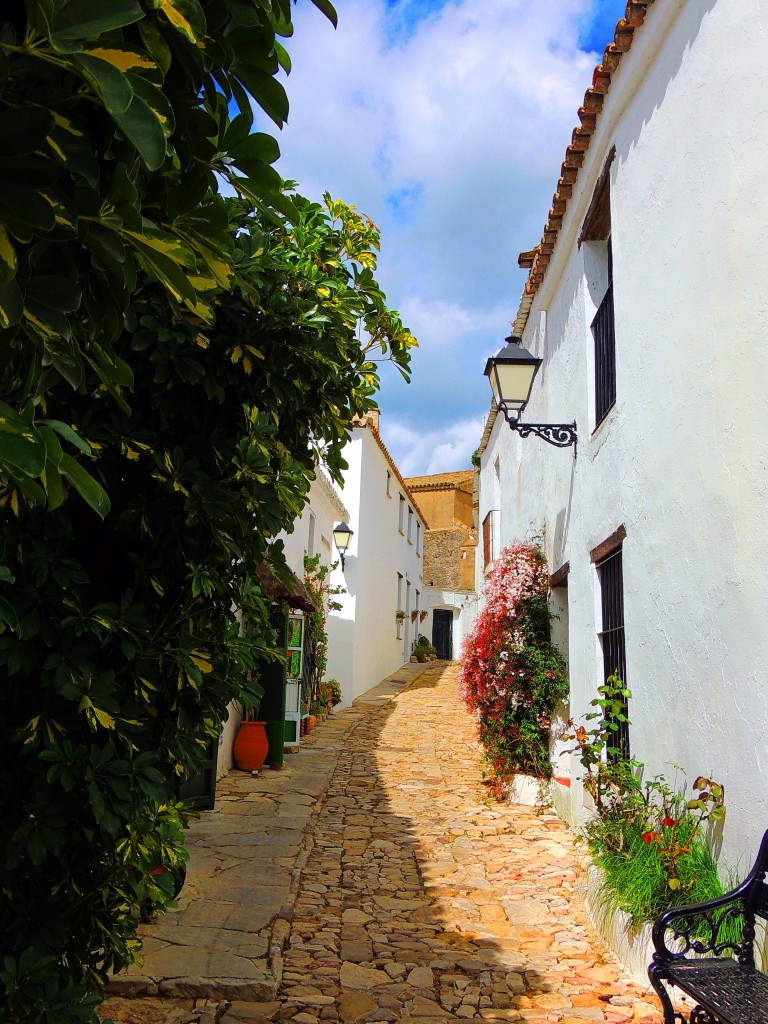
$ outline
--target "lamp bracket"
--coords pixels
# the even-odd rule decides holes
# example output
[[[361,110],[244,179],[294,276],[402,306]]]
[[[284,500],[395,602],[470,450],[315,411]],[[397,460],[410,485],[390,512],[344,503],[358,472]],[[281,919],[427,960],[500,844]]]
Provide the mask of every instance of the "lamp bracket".
[[[505,405],[501,403],[500,408],[509,426],[523,438],[528,436],[532,433],[553,446],[562,448],[574,446],[574,458],[576,458],[577,448],[577,433],[576,420],[568,424],[548,424],[522,423],[509,411]]]

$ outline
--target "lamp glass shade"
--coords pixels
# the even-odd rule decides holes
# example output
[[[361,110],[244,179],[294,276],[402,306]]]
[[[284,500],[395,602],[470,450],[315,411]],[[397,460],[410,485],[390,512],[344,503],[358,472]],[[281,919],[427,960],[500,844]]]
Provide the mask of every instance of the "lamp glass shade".
[[[497,405],[504,405],[507,409],[521,412],[528,402],[533,382],[542,360],[534,356],[520,345],[518,340],[510,339],[495,357],[488,359],[484,374],[489,377],[494,397]]]
[[[333,533],[334,540],[338,551],[342,554],[347,551],[353,532],[346,522],[342,522],[340,525],[334,528]]]

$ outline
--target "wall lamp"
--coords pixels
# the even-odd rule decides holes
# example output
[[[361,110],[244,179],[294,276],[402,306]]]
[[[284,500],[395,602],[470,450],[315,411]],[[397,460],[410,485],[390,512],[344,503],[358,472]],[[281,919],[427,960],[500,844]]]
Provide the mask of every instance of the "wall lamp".
[[[497,408],[502,412],[510,428],[525,437],[532,433],[556,447],[568,447],[573,445],[575,459],[577,440],[576,422],[568,424],[546,424],[520,423],[520,417],[529,400],[533,382],[542,360],[534,356],[522,346],[520,337],[511,335],[505,339],[506,343],[496,356],[488,359],[484,373],[489,377]]]
[[[349,545],[353,532],[346,522],[343,522],[333,529],[333,538],[340,556],[342,570],[344,570],[344,557]]]

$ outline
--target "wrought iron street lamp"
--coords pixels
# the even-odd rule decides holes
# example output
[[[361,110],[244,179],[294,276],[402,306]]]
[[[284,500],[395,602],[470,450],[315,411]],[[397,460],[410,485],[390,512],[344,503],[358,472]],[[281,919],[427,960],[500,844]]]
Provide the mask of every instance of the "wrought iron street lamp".
[[[520,423],[520,417],[528,403],[534,379],[542,361],[523,348],[519,337],[512,335],[505,339],[506,344],[495,357],[489,358],[484,372],[489,378],[497,407],[503,414],[510,428],[525,437],[532,433],[556,447],[567,447],[573,445],[575,458],[577,441],[576,422],[568,424],[550,424]]]
[[[342,571],[344,568],[344,557],[349,545],[353,532],[346,522],[343,522],[333,529],[333,537],[340,556]]]

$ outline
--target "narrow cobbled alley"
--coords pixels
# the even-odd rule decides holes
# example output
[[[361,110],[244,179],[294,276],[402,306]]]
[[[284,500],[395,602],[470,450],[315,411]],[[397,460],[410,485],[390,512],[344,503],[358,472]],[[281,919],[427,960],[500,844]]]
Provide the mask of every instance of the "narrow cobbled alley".
[[[281,907],[282,954],[271,961],[277,975],[273,999],[240,999],[210,991],[208,1000],[172,986],[158,989],[176,999],[107,1000],[103,1012],[136,1024],[194,1021],[239,1024],[265,1020],[376,1022],[471,1020],[582,1022],[658,1021],[660,1017],[653,993],[633,985],[617,961],[604,949],[585,919],[580,871],[571,835],[554,813],[494,802],[483,785],[473,723],[458,696],[456,664],[433,664],[393,700],[356,707],[335,716],[326,791],[315,801],[296,793],[308,810],[299,853],[294,849],[295,872],[289,908]],[[254,793],[274,780],[245,777]],[[143,973],[152,974],[152,945]],[[246,888],[249,874],[243,868],[238,885]],[[291,862],[277,856],[287,877]],[[312,759],[311,747],[296,757]]]

